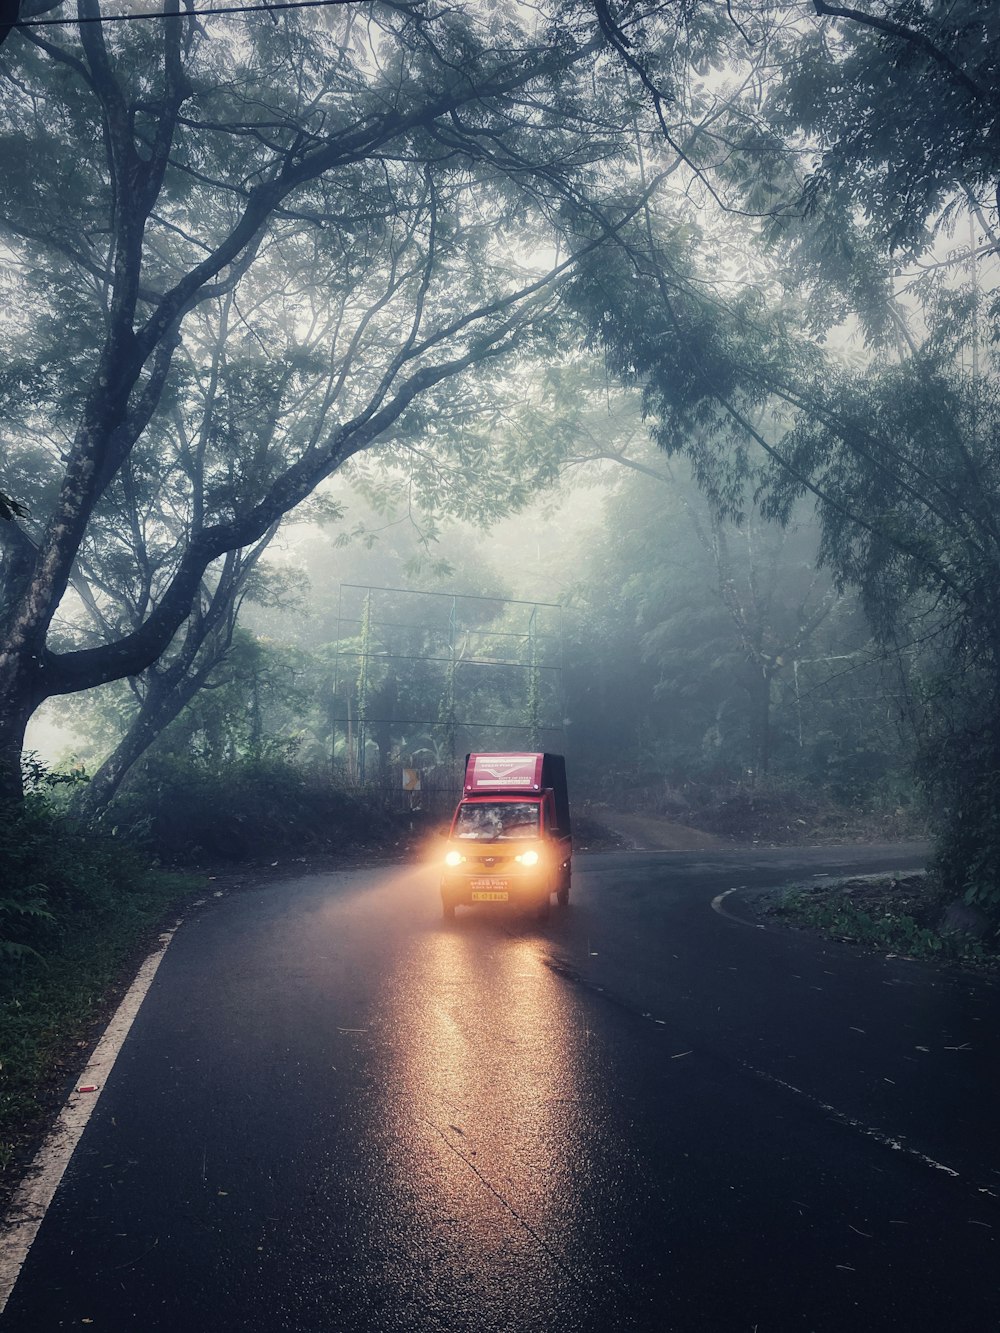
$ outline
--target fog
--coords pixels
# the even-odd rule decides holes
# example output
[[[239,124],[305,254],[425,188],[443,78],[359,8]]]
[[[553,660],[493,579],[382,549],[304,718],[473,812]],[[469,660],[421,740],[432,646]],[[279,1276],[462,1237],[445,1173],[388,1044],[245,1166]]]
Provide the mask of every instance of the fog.
[[[750,1],[688,22],[671,11],[455,7],[431,13],[335,6],[283,17],[205,13],[203,27],[162,28],[157,15],[8,31],[2,216],[5,449],[0,485],[4,650],[0,657],[0,796],[18,806],[28,782],[89,822],[128,809],[137,828],[190,789],[274,783],[396,807],[403,767],[446,785],[468,747],[558,748],[588,800],[715,819],[722,810],[799,809],[783,826],[919,817],[920,809],[992,810],[1000,611],[989,571],[998,568],[997,222],[990,25],[970,22],[952,35],[963,57],[915,72],[872,37],[863,15],[808,15]]]
[[[968,1230],[984,1239],[996,1114],[989,986],[956,969],[996,962],[1000,898],[1000,6],[987,0],[871,0],[861,8],[798,0],[285,1],[273,3],[2,0],[0,35],[0,1168],[27,1163],[36,1135],[72,1086],[58,1138],[67,1149],[104,1092],[71,1171],[55,1155],[27,1175],[0,1270],[0,1312],[26,1327],[183,1323],[184,1300],[212,1327],[616,1327],[847,1327],[859,1308],[968,1328],[996,1297]],[[109,1035],[123,1062],[90,1038],[127,990]]]

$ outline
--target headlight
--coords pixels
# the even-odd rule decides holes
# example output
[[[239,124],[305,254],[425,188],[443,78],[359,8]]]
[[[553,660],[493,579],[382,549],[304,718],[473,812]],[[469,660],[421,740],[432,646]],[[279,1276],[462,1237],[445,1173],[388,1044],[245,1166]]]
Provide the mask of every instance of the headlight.
[[[535,850],[528,850],[516,856],[515,860],[521,864],[527,866],[533,866],[537,864],[539,860],[539,853]]]
[[[444,860],[445,864],[450,867],[454,867],[460,865],[466,858],[456,850],[451,850],[446,853]]]

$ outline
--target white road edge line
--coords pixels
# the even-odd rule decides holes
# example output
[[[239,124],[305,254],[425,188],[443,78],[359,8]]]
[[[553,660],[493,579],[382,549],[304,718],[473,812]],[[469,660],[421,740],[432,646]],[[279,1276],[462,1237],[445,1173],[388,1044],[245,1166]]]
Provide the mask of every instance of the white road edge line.
[[[766,928],[761,924],[747,921],[725,910],[722,904],[727,897],[738,891],[743,886],[736,886],[721,893],[711,900],[711,908],[726,919],[742,925],[762,930]]]
[[[960,1176],[958,1171],[908,1146],[903,1142],[880,1130],[842,1112],[833,1106],[781,1079],[744,1062],[743,1067],[758,1078],[782,1088],[820,1108],[840,1123],[857,1131],[894,1151],[900,1151],[921,1162],[926,1166],[954,1177]],[[711,903],[712,909],[727,919],[746,925],[754,925],[726,911],[722,905],[727,896],[739,891],[740,886],[735,886],[716,896]],[[877,874],[865,878],[879,878]],[[764,926],[757,925],[758,930]]]
[[[15,1193],[0,1235],[0,1314],[4,1310],[44,1217],[158,968],[181,920],[159,935],[159,947],[145,959],[89,1060],[75,1081],[74,1087],[57,1120]],[[92,1086],[96,1091],[83,1093],[78,1088]]]
[[[904,1142],[837,1109],[831,1105],[778,1077],[742,1061],[746,1070],[760,1079],[783,1089],[819,1108],[840,1123],[855,1130],[894,1151],[902,1152],[926,1166],[955,1178],[961,1175],[958,1171],[908,1146]]]

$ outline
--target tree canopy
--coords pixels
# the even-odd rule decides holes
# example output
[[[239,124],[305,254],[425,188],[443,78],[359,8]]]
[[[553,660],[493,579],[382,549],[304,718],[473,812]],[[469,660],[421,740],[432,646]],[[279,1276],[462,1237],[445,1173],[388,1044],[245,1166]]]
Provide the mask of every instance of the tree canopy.
[[[337,468],[402,422],[413,405],[465,371],[524,347],[541,334],[573,258],[556,226],[564,202],[589,197],[612,219],[624,212],[610,178],[594,169],[624,152],[620,97],[592,21],[555,22],[539,11],[450,9],[428,14],[421,6],[340,6],[321,13],[200,20],[182,14],[153,23],[104,25],[98,0],[86,0],[77,25],[21,32],[5,49],[0,225],[9,254],[4,335],[17,350],[2,376],[5,415],[45,456],[44,501],[0,525],[5,579],[0,660],[0,748],[4,791],[14,792],[24,721],[43,698],[141,672],[162,655],[192,608],[205,574],[225,553],[250,547]],[[110,627],[105,641],[54,645],[50,629],[111,489],[141,489],[166,488],[177,522],[137,623]],[[281,407],[275,429],[261,433],[249,420],[254,393]],[[154,442],[175,431],[174,468],[166,477]],[[197,413],[213,414],[203,447],[192,444]]]
[[[940,714],[969,808],[988,809],[997,746],[961,768],[978,699],[1000,704],[1000,608],[996,596],[996,393],[1000,20],[985,0],[874,0],[864,9],[817,0],[695,0],[682,6],[566,1],[547,7],[355,3],[291,13],[197,16],[176,6],[154,19],[110,25],[97,0],[81,0],[76,22],[18,27],[3,44],[0,229],[7,259],[0,329],[11,352],[0,373],[9,456],[0,484],[4,592],[0,615],[0,792],[16,797],[24,724],[41,699],[143,674],[152,694],[179,662],[197,678],[200,628],[233,624],[225,605],[279,523],[343,465],[379,447],[404,485],[421,487],[432,505],[499,517],[573,458],[572,409],[548,440],[523,367],[560,360],[585,341],[619,382],[639,390],[645,423],[664,452],[685,455],[719,525],[756,516],[788,523],[804,500],[818,507],[823,559],[837,588],[856,587],[884,644],[922,616],[941,647]],[[371,499],[387,478],[364,460],[356,468]],[[504,434],[519,387],[518,433]]]

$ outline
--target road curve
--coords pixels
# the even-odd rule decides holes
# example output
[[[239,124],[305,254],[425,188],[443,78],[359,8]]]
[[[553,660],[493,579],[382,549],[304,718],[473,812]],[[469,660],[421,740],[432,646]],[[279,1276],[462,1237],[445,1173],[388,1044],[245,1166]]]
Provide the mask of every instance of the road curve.
[[[993,1273],[999,1220],[997,988],[990,982],[869,955],[796,932],[755,930],[710,910],[718,894],[816,874],[913,867],[920,848],[581,856],[570,908],[543,924],[498,911],[466,911],[450,926],[440,920],[432,870],[400,868],[320,874],[235,894],[197,910],[173,938],[0,1321],[0,1333],[70,1328],[231,1333],[418,1331],[565,1333],[884,1329],[975,1331],[1000,1327]]]

